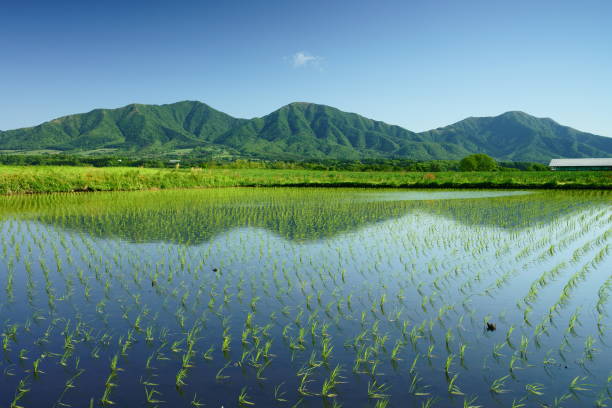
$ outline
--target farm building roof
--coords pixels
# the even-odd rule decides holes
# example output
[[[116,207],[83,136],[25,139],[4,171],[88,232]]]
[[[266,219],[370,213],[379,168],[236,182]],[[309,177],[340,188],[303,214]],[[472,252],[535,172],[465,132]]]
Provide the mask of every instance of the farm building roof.
[[[587,167],[612,166],[612,158],[582,158],[578,159],[551,159],[549,166],[552,167],[566,167],[564,166],[573,167],[579,167],[583,166]]]

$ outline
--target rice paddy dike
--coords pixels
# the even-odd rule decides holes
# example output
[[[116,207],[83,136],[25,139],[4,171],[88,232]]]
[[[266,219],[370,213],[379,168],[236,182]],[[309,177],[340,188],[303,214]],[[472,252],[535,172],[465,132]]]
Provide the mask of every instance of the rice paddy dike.
[[[362,187],[395,188],[491,188],[510,189],[514,188],[545,189],[612,189],[612,171],[554,171],[440,172],[427,173],[421,172],[367,172],[265,169],[221,169],[217,168],[161,169],[125,167],[106,167],[102,168],[58,166],[0,166],[0,195],[8,194],[95,191],[130,191],[163,189],[223,187],[279,187],[283,186],[306,187]]]
[[[319,188],[220,188],[156,191],[10,195],[0,197],[0,407],[465,407],[604,407],[612,404],[612,304],[610,298],[612,290],[612,192],[604,190],[451,190]]]

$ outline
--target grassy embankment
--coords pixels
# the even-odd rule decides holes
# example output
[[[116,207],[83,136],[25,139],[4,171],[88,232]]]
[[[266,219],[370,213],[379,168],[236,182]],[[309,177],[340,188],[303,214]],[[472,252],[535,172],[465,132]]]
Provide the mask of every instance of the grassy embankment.
[[[35,193],[82,191],[120,191],[180,188],[278,186],[394,187],[445,188],[531,188],[554,189],[612,189],[612,172],[449,172],[431,173],[409,172],[367,172],[291,170],[241,169],[176,169],[110,168],[43,166],[22,167],[14,166],[0,166],[0,194]]]

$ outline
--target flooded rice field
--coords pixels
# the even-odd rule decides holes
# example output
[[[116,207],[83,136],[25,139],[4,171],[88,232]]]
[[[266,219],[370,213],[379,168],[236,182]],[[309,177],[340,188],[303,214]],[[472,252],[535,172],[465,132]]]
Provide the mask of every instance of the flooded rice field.
[[[351,407],[612,407],[612,253],[612,193],[600,191],[417,191],[350,189],[267,189],[263,188],[47,195],[0,197],[0,341],[0,407]]]

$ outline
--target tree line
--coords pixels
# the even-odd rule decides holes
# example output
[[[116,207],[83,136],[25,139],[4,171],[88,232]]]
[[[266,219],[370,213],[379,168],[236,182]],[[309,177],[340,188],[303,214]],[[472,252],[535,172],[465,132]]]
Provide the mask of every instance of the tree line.
[[[548,166],[539,163],[529,162],[499,162],[484,154],[476,154],[470,155],[460,160],[441,160],[421,161],[406,159],[381,159],[341,160],[331,159],[296,161],[245,159],[230,158],[226,159],[205,159],[187,156],[172,158],[131,158],[123,156],[84,156],[63,154],[47,155],[6,155],[0,155],[0,164],[5,165],[33,166],[40,165],[67,166],[120,167],[134,167],[167,168],[184,167],[246,169],[292,169],[338,171],[407,171],[430,172],[459,171],[544,171],[549,170]]]

